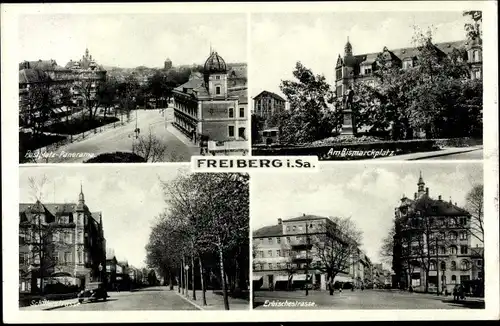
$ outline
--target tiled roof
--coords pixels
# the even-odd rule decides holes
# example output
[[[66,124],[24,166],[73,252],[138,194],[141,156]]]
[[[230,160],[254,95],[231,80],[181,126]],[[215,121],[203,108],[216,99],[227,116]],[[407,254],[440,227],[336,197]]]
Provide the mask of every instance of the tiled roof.
[[[62,214],[64,214],[73,213],[76,206],[76,204],[74,203],[48,203],[46,204],[42,204],[46,211],[55,216]],[[19,206],[19,211],[28,213],[33,212],[36,205],[35,203],[29,204],[31,203],[20,203]]]
[[[412,205],[415,209],[419,210],[424,211],[426,215],[431,216],[461,216],[470,215],[467,211],[449,202],[441,200],[436,200],[431,198],[426,195],[424,195],[413,202]]]
[[[199,78],[194,78],[179,86],[173,90],[181,93],[190,94],[197,98],[201,96],[208,96],[208,90],[206,89],[204,80]],[[183,91],[186,89],[187,93]]]
[[[256,99],[260,97],[267,96],[273,97],[273,98],[281,101],[285,101],[285,99],[284,99],[280,96],[279,95],[272,92],[266,91],[262,91],[262,92],[258,94],[258,95],[253,98]]]
[[[19,83],[22,84],[34,83],[46,81],[49,77],[46,73],[41,70],[35,69],[23,69],[19,71]]]
[[[301,216],[289,219],[283,220],[283,222],[295,221],[310,220],[327,219],[328,219],[327,217],[314,215],[304,215],[302,216]]]
[[[282,236],[283,234],[283,229],[282,225],[276,225],[263,227],[254,231],[253,233],[253,237],[263,237]]]
[[[56,61],[51,59],[52,60],[46,60],[30,61],[26,61],[19,63],[19,70],[25,69],[29,69],[50,70],[59,69],[63,68],[57,65]]]
[[[231,96],[237,96],[239,99],[239,103],[242,104],[248,104],[248,91],[246,87],[243,88],[239,87],[238,88],[232,89],[228,89],[228,95]]]

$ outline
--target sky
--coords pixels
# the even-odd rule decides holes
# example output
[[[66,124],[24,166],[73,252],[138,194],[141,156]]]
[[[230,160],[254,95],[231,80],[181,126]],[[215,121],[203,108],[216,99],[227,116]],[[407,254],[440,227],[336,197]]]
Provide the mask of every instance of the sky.
[[[141,267],[145,265],[144,261],[146,254],[145,247],[149,238],[150,229],[154,224],[155,218],[167,207],[164,201],[163,193],[159,180],[166,181],[172,180],[180,173],[182,165],[174,164],[166,166],[131,167],[111,166],[87,167],[83,169],[79,167],[20,167],[20,202],[27,203],[34,203],[35,194],[30,188],[28,179],[33,176],[39,185],[45,175],[47,179],[45,186],[40,190],[43,196],[41,201],[49,203],[78,203],[81,182],[86,204],[91,212],[102,212],[103,225],[107,249],[113,249],[118,260],[126,260],[135,267]]]
[[[247,22],[245,14],[110,14],[95,15],[83,14],[63,14],[55,15],[41,14],[39,15],[24,15],[19,18],[19,62],[26,60],[30,61],[55,59],[60,66],[65,66],[68,61],[81,59],[87,47],[98,64],[126,68],[131,68],[143,65],[149,67],[163,67],[163,62],[170,57],[174,66],[186,64],[203,64],[210,53],[210,44],[227,63],[246,62],[247,46]]]
[[[443,200],[451,200],[459,206],[464,207],[467,192],[476,184],[483,183],[483,169],[481,164],[474,163],[464,164],[459,163],[443,164],[409,163],[405,164],[366,165],[362,164],[323,164],[318,172],[294,174],[285,173],[265,174],[256,174],[251,177],[251,224],[252,230],[269,225],[276,225],[279,218],[286,219],[308,214],[323,216],[351,217],[363,234],[362,248],[373,262],[382,262],[379,255],[379,249],[393,222],[394,211],[403,195],[411,199],[416,191],[420,170],[431,197],[437,199],[440,194]]]
[[[415,25],[424,31],[431,27],[434,42],[440,42],[461,40],[465,38],[464,23],[468,20],[459,12],[357,12],[315,13],[262,13],[251,16],[251,62],[249,66],[250,93],[253,98],[264,89],[282,95],[279,88],[280,81],[293,79],[292,73],[297,61],[301,61],[306,67],[312,69],[313,73],[324,75],[330,84],[334,82],[334,70],[339,53],[343,55],[345,45],[348,37],[355,54],[381,52],[385,46],[393,49],[413,46],[412,41]]]

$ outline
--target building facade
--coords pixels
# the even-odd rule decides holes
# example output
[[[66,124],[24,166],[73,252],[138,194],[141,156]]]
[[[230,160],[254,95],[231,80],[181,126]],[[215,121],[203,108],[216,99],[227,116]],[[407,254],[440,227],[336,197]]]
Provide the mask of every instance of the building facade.
[[[402,69],[410,69],[418,64],[419,49],[415,47],[396,49],[391,50],[386,47],[383,48],[382,52],[377,52],[365,54],[354,54],[352,44],[347,40],[342,57],[339,53],[335,67],[335,96],[340,97],[345,95],[350,87],[357,83],[365,83],[369,85],[374,86],[376,82],[373,72],[377,70],[378,66],[377,61],[380,55],[387,62]],[[461,59],[468,63],[470,71],[470,78],[474,79],[478,79],[482,78],[482,40],[462,40],[462,41],[438,43],[434,45],[438,53],[444,55],[450,55],[456,51],[460,51]]]
[[[285,110],[285,106],[286,100],[280,96],[272,92],[267,91],[263,91],[254,97],[254,106],[253,111],[255,115],[259,116],[267,121],[276,113]]]
[[[50,90],[54,98],[54,103],[55,107],[52,109],[56,115],[66,112],[71,112],[71,107],[81,107],[89,101],[94,101],[96,93],[100,83],[106,81],[106,72],[102,66],[98,65],[89,53],[88,49],[79,61],[69,61],[64,68],[60,66],[53,60],[25,61],[19,64],[19,106],[20,116],[23,117],[28,113],[36,114],[36,112],[26,112],[38,109],[37,104],[34,99],[35,95],[29,96],[33,89],[41,87],[45,87]]]
[[[226,62],[215,52],[213,51],[205,63],[203,75],[193,74],[191,80],[173,90],[174,107],[174,126],[187,135],[196,143],[203,139],[216,145],[239,154],[248,151],[248,117],[247,110],[248,104],[246,87],[228,87],[228,78]]]
[[[277,225],[264,227],[255,231],[253,235],[254,250],[253,269],[253,281],[257,288],[283,290],[291,288],[302,288],[307,283],[311,284],[313,289],[327,290],[328,277],[316,245],[324,236],[333,237],[337,236],[326,231],[334,228],[334,223],[330,218],[311,215],[304,215],[299,217],[285,220],[279,219]],[[363,282],[357,282],[358,278],[364,279],[363,263],[359,260],[359,250],[348,257],[344,270],[338,273],[333,282],[349,282],[361,284]]]
[[[403,195],[400,205],[395,210],[395,228],[393,266],[396,281],[405,286],[411,286],[415,291],[446,292],[450,293],[455,285],[469,281],[480,276],[473,274],[479,258],[471,247],[471,215],[465,210],[452,203],[451,199],[447,201],[443,200],[440,194],[437,199],[431,198],[421,174],[417,184],[418,189],[412,200]]]
[[[32,204],[20,204],[19,209],[20,221],[19,242],[20,292],[38,292],[42,284],[40,279],[44,280],[43,286],[51,282],[60,282],[63,277],[65,282],[74,285],[83,286],[89,282],[102,280],[103,270],[106,263],[105,251],[106,245],[103,228],[101,212],[91,212],[85,203],[83,191],[80,191],[78,203],[69,203],[59,204],[51,203],[43,204],[38,201]]]

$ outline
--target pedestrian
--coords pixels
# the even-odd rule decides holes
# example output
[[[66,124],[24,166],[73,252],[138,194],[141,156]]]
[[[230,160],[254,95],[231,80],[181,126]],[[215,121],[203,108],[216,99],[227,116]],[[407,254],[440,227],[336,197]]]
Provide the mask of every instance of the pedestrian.
[[[330,295],[333,295],[334,291],[334,285],[333,280],[334,279],[330,278],[328,283]]]

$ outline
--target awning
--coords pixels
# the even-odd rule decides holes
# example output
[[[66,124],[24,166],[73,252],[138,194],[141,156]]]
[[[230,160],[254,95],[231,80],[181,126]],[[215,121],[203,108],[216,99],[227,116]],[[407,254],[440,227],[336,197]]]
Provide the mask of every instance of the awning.
[[[306,274],[295,274],[297,275],[293,275],[293,281],[306,281]],[[309,280],[311,277],[311,275],[309,275]]]
[[[253,282],[254,281],[259,281],[263,278],[262,276],[254,275],[252,277]]]
[[[275,281],[288,281],[289,277],[285,275],[276,275],[275,277]]]

